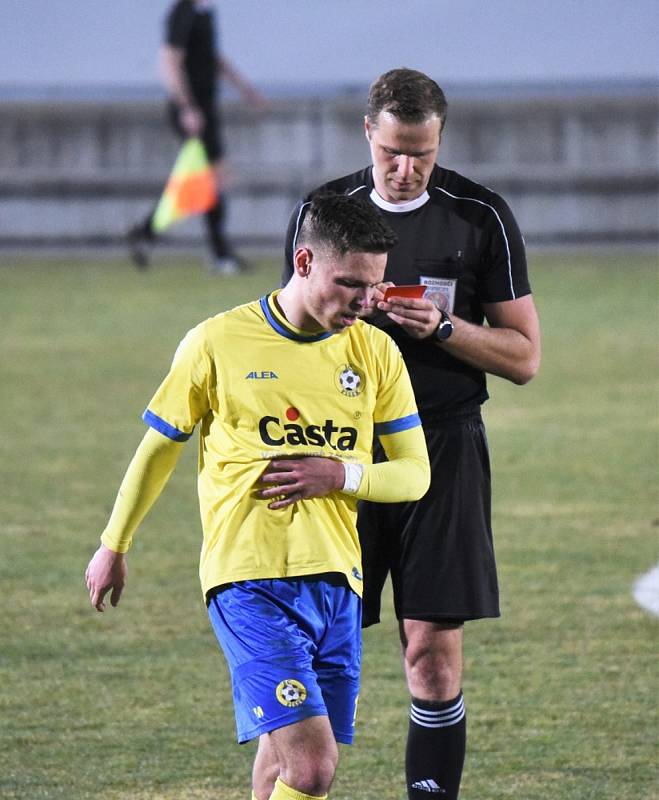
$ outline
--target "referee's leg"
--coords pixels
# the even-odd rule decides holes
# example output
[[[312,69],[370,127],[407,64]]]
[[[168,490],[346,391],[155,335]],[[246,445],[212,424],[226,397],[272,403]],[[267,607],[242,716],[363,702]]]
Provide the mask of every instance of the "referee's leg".
[[[458,797],[466,747],[466,713],[461,690],[463,626],[459,623],[435,622],[407,619],[400,622],[400,635],[403,648],[405,670],[408,687],[412,697],[406,755],[406,775],[409,800],[427,800],[429,793],[437,793],[445,800],[454,800]]]

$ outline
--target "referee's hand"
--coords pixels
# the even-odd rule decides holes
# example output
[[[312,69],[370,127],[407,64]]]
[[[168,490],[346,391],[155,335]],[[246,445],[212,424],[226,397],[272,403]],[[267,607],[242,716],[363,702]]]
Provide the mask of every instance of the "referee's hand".
[[[395,297],[388,301],[381,300],[376,304],[379,310],[385,312],[390,319],[402,327],[412,338],[421,339],[429,337],[438,327],[441,317],[441,313],[433,301],[427,298],[411,298]]]
[[[373,314],[374,312],[378,310],[378,304],[383,300],[385,291],[389,287],[396,285],[389,281],[375,285],[368,304],[364,306],[359,315],[362,318],[367,318]]]
[[[113,607],[117,606],[124,587],[127,573],[127,566],[124,554],[115,552],[101,544],[89,563],[85,573],[85,582],[89,593],[91,604],[97,611],[102,612],[106,609],[104,599],[107,592],[111,590],[110,602]]]

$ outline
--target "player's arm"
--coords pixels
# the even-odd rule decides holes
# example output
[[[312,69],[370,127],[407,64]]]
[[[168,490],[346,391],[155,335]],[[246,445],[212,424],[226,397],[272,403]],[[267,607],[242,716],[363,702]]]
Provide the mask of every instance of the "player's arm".
[[[261,108],[265,105],[265,101],[263,97],[255,88],[237,69],[225,56],[217,55],[217,68],[219,73],[224,80],[228,80],[240,94],[244,101],[250,104],[256,108]]]
[[[483,326],[470,323],[452,314],[449,315],[454,328],[450,338],[436,344],[455,357],[477,368],[519,384],[525,384],[535,376],[539,367],[541,350],[539,320],[532,295],[528,294],[517,299],[483,305],[489,325]],[[395,298],[393,302],[380,301],[377,306],[387,313],[392,320],[403,327],[411,337],[418,339],[433,337],[440,321],[440,312],[429,299]]]
[[[352,486],[343,486],[344,490],[360,499],[378,502],[400,502],[417,500],[424,496],[430,486],[430,468],[425,437],[420,424],[406,430],[379,436],[380,440],[388,460],[380,463],[360,465],[362,474],[357,484],[357,473]],[[352,465],[348,465],[347,476]]]
[[[382,502],[397,502],[417,500],[426,493],[430,480],[430,470],[425,438],[419,424],[411,428],[394,433],[380,436],[388,461],[380,464],[356,464],[325,457],[312,457],[277,459],[270,462],[260,479],[262,487],[259,492],[262,498],[271,500],[268,508],[275,509],[282,508],[304,499],[325,496],[333,492],[344,492],[358,498]]]
[[[198,136],[204,128],[204,117],[194,97],[184,68],[185,52],[184,48],[165,43],[160,49],[160,68],[164,84],[169,94],[179,109],[181,126],[189,136]]]
[[[100,612],[105,608],[104,597],[112,589],[111,604],[115,607],[119,601],[126,575],[125,553],[129,550],[134,532],[162,491],[173,471],[183,448],[183,444],[172,440],[153,429],[149,428],[130,463],[120,487],[109,521],[101,537],[102,543],[87,567],[85,578],[92,605]]]

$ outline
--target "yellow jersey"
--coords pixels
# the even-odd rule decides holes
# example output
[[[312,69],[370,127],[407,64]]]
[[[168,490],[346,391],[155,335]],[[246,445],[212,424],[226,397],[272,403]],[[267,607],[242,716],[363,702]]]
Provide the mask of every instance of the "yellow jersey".
[[[356,498],[339,490],[321,498],[305,499],[283,509],[273,510],[254,491],[265,468],[273,457],[320,456],[358,463],[370,463],[374,433],[391,434],[421,425],[405,364],[392,338],[362,320],[341,331],[310,335],[290,325],[278,308],[276,293],[209,318],[191,330],[179,345],[170,370],[145,411],[145,422],[174,441],[186,441],[199,424],[198,490],[203,533],[200,574],[203,591],[238,580],[298,577],[330,572],[344,573],[352,589],[361,596],[361,556],[356,524]]]

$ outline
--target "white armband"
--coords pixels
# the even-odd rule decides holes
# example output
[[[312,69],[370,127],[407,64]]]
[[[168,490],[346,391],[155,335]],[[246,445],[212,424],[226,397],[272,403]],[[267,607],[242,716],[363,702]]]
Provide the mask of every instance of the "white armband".
[[[353,463],[343,462],[345,473],[345,479],[343,487],[343,491],[352,494],[356,494],[360,487],[364,469],[363,465],[358,463]]]

